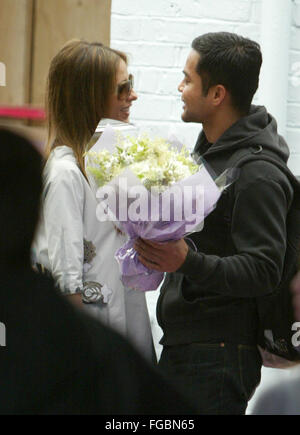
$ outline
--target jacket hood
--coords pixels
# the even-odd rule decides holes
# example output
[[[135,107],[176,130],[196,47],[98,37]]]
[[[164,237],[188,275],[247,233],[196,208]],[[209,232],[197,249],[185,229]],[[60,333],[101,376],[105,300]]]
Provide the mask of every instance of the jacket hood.
[[[228,129],[224,133],[214,144],[210,144],[207,140],[204,131],[201,132],[198,138],[194,151],[198,154],[202,155],[205,153],[206,155],[222,151],[232,151],[240,148],[253,146],[256,147],[261,146],[269,149],[276,153],[285,162],[287,162],[289,155],[289,149],[286,142],[283,137],[278,134],[276,121],[266,110],[265,106],[256,106],[252,105],[250,111],[249,115],[241,118]]]

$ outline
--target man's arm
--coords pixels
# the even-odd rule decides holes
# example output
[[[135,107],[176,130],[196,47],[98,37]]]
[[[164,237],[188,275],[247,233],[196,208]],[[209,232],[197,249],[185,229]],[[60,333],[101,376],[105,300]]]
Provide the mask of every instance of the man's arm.
[[[212,255],[205,255],[201,250],[197,253],[188,248],[183,240],[165,243],[159,247],[152,242],[142,245],[137,243],[137,250],[141,256],[140,260],[146,266],[156,270],[183,273],[187,278],[197,282],[199,287],[204,287],[206,291],[238,297],[254,297],[271,292],[278,284],[280,280],[283,266],[286,244],[286,216],[288,207],[286,193],[279,183],[269,180],[263,182],[259,180],[250,184],[244,189],[238,192],[236,198],[233,209],[231,235],[237,253],[233,256],[223,257]]]

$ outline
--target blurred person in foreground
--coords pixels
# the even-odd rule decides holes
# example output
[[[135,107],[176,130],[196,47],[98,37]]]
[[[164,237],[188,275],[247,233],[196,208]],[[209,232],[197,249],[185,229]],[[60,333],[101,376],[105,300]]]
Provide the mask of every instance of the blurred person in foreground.
[[[123,338],[66,300],[56,288],[53,279],[35,272],[31,267],[31,247],[39,216],[39,209],[42,191],[42,157],[27,139],[1,128],[0,133],[0,221],[1,225],[0,240],[0,310],[1,333],[6,332],[0,343],[0,414],[132,414],[188,414],[194,411],[165,381]]]

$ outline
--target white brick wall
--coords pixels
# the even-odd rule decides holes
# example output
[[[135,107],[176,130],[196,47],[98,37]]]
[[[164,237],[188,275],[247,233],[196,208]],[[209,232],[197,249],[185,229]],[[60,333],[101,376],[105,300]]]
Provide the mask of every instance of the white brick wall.
[[[129,54],[130,69],[135,75],[135,87],[139,97],[132,110],[131,120],[142,128],[157,134],[167,135],[170,130],[189,146],[193,147],[196,138],[201,127],[197,124],[184,124],[180,117],[182,105],[177,87],[182,78],[182,71],[191,42],[198,35],[211,31],[232,31],[260,42],[260,26],[261,0],[112,0],[111,37],[111,46],[123,50]],[[290,62],[287,127],[286,137],[291,149],[290,166],[295,173],[300,174],[300,0],[294,0],[291,27]],[[256,98],[254,102],[264,104]],[[277,86],[275,77],[274,86]]]

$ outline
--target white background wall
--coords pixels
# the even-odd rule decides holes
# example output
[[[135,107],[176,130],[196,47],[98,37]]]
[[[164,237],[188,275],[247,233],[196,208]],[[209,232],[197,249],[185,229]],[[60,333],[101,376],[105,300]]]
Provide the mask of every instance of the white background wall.
[[[129,54],[130,64],[130,71],[134,73],[136,81],[135,88],[140,98],[133,104],[131,120],[142,128],[166,137],[170,132],[175,132],[179,139],[192,149],[201,127],[199,124],[184,124],[181,120],[182,105],[177,87],[182,78],[182,72],[192,40],[198,35],[212,31],[231,31],[255,40],[260,43],[261,27],[261,0],[112,0],[111,37],[111,46],[122,50]],[[291,153],[289,164],[294,173],[300,176],[300,0],[293,0],[290,33],[289,68],[287,110],[287,125],[285,137],[290,147]],[[249,414],[260,393],[277,379],[284,381],[291,373],[282,370],[264,369],[260,387],[249,405]],[[161,334],[155,318],[155,307],[157,292],[148,292],[148,300],[157,351],[161,350],[157,342]],[[281,85],[276,79],[276,70],[272,75],[274,82],[274,88]],[[260,100],[259,91],[254,100],[254,104],[265,104]]]

